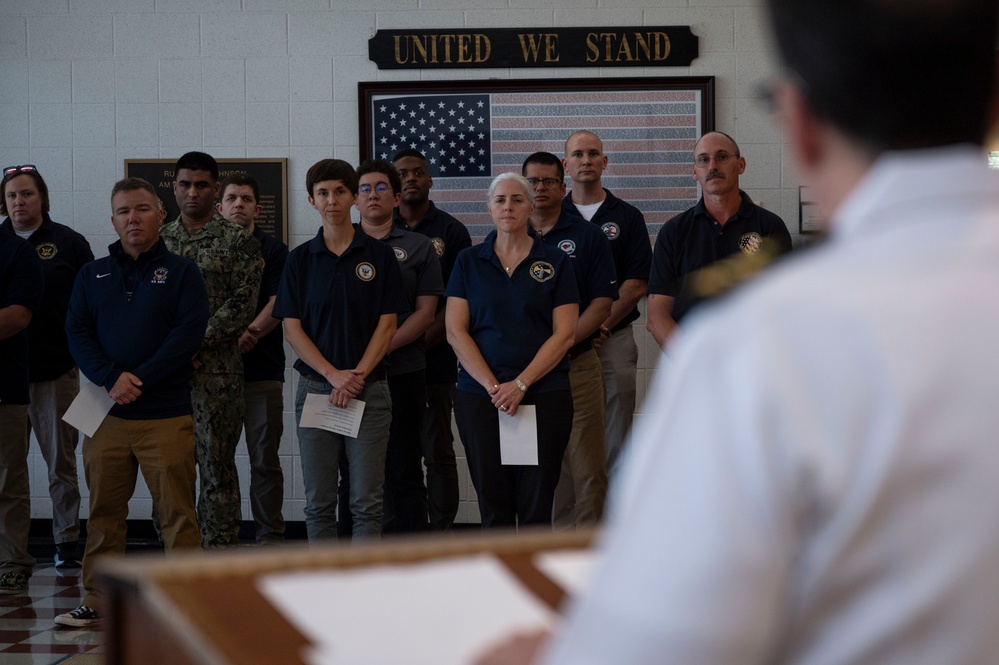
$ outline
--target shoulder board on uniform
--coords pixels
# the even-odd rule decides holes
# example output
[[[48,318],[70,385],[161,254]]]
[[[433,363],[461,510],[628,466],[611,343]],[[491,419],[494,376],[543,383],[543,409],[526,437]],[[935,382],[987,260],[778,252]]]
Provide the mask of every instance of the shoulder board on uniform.
[[[699,298],[717,297],[751,278],[773,262],[781,254],[781,248],[777,242],[769,238],[763,238],[758,251],[752,254],[738,253],[715,262],[690,274],[688,282],[691,293]]]

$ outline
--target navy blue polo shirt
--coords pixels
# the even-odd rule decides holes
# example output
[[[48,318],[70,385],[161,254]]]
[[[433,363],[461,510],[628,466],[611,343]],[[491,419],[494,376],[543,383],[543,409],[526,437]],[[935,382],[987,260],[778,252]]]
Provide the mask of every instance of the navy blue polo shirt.
[[[80,233],[64,225],[54,222],[48,214],[44,214],[42,223],[26,240],[34,247],[42,263],[44,278],[44,294],[41,306],[34,314],[28,328],[28,353],[31,382],[51,381],[61,376],[71,369],[75,363],[69,351],[65,330],[66,313],[75,278],[82,266],[95,259],[89,243]],[[12,223],[8,217],[0,226],[0,231],[15,233]]]
[[[500,382],[511,382],[529,365],[542,345],[551,337],[553,330],[553,311],[558,306],[580,302],[575,277],[568,254],[556,247],[546,245],[536,235],[529,256],[508,276],[493,249],[496,231],[492,231],[483,243],[460,253],[444,295],[467,300],[470,315],[469,333],[490,368]],[[569,389],[568,371],[569,363],[567,355],[557,366],[530,386],[527,394]],[[489,394],[470,374],[461,370],[457,382],[458,389],[483,395]]]
[[[249,381],[284,381],[285,363],[284,342],[282,328],[279,324],[269,333],[259,340],[256,346],[243,356],[244,380]],[[254,318],[264,308],[271,297],[276,296],[288,254],[288,248],[284,243],[262,230],[259,226],[254,226],[253,236],[260,241],[264,265]]]
[[[448,213],[436,207],[432,200],[424,218],[411,229],[400,216],[398,208],[394,211],[393,218],[396,226],[427,236],[432,243],[440,259],[444,284],[447,284],[459,253],[472,246],[470,235],[464,224]],[[426,350],[427,384],[453,384],[457,379],[457,357],[447,341],[443,341]],[[445,306],[445,298],[441,298],[438,305],[438,311]]]
[[[35,251],[29,243],[11,233],[0,233],[0,308],[23,306],[34,313],[41,306],[44,286],[43,269]],[[13,404],[27,405],[29,400],[28,336],[26,329],[0,340],[0,405]]]
[[[588,223],[583,219],[567,213],[563,210],[554,226],[541,237],[546,245],[554,246],[566,253],[570,257],[576,278],[580,301],[580,314],[584,311],[595,298],[608,297],[616,300],[618,296],[618,286],[610,243],[606,236],[594,225]]]
[[[648,293],[675,297],[672,318],[678,322],[696,305],[706,299],[691,292],[687,281],[690,274],[719,260],[738,253],[752,254],[758,251],[764,238],[775,240],[781,254],[791,251],[791,238],[786,225],[777,215],[756,205],[745,192],[740,191],[742,202],[736,214],[722,224],[709,215],[702,197],[697,204],[664,224],[656,240],[653,265],[650,275]]]
[[[340,257],[327,250],[324,240],[322,227],[311,241],[297,247],[289,253],[274,308],[274,317],[299,319],[304,332],[328,362],[338,369],[353,369],[360,362],[382,315],[403,313],[408,310],[399,266],[391,247],[366,235],[355,225],[354,239]],[[317,371],[298,358],[293,366],[303,375],[320,376]]]
[[[601,229],[610,242],[619,284],[630,279],[638,279],[644,282],[648,280],[652,259],[652,253],[649,234],[643,214],[635,207],[616,197],[604,187],[605,199],[589,222]],[[614,332],[625,328],[639,318],[640,314],[636,305],[614,328]],[[572,201],[570,192],[563,200],[562,208],[565,212],[582,217]]]
[[[377,240],[390,246],[399,264],[408,311],[398,317],[398,326],[402,325],[415,309],[417,296],[442,296],[444,292],[444,283],[441,275],[440,260],[430,240],[423,235],[393,226],[387,235]],[[386,357],[388,373],[391,377],[425,369],[427,363],[422,336],[405,346],[397,349]]]
[[[112,406],[110,415],[129,420],[151,420],[171,418],[192,413],[190,381],[194,373],[193,358],[202,345],[209,318],[208,292],[200,270],[194,262],[171,253],[161,238],[152,248],[134,260],[122,250],[120,240],[109,246],[109,255],[88,264],[80,271],[75,282],[67,315],[66,327],[70,349],[82,373],[92,382],[110,391],[124,370],[133,373],[143,382],[141,396],[132,403]]]

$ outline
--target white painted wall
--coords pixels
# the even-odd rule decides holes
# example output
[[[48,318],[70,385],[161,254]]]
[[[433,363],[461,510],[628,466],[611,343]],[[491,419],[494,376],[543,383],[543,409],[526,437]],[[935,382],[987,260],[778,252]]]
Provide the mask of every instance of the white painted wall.
[[[98,257],[115,238],[109,220],[110,186],[123,175],[123,160],[130,158],[175,158],[187,150],[200,149],[219,157],[285,157],[289,159],[289,239],[292,247],[312,237],[317,222],[304,191],[305,172],[316,160],[332,156],[358,163],[357,81],[377,80],[714,75],[716,79],[716,127],[735,136],[749,165],[741,183],[756,201],[779,213],[797,231],[798,189],[779,132],[755,94],[757,86],[775,73],[774,57],[764,33],[759,0],[371,0],[364,3],[335,0],[0,0],[0,163],[35,163],[51,188],[52,218],[85,233]],[[380,71],[367,58],[367,42],[376,29],[613,26],[628,25],[689,25],[700,40],[700,55],[689,68],[539,69],[461,69],[437,71]],[[292,370],[288,371],[282,460],[286,475],[285,519],[303,520],[304,497],[292,414]],[[45,466],[34,441],[30,457],[33,518],[51,517]],[[640,349],[639,396],[643,397],[659,353],[641,320],[634,326]],[[460,522],[477,522],[474,493],[462,467]],[[141,486],[132,502],[132,517],[145,518],[151,506],[147,491]],[[244,496],[249,479],[245,447],[238,460]],[[243,519],[251,519],[245,498]]]

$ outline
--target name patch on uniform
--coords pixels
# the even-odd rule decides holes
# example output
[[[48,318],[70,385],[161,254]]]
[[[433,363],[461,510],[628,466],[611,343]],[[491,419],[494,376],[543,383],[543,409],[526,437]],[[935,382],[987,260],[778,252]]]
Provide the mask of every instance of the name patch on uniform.
[[[355,272],[358,278],[366,282],[371,281],[375,276],[376,272],[374,266],[368,262],[362,262],[357,265]]]
[[[745,254],[749,255],[756,254],[761,248],[763,240],[760,234],[756,232],[751,232],[742,235],[739,240],[738,244],[741,251]]]
[[[54,258],[58,252],[57,246],[53,243],[49,242],[45,242],[38,245],[36,248],[37,253],[40,258],[44,260],[48,260]]]
[[[555,276],[555,272],[554,268],[550,263],[542,261],[537,261],[530,266],[530,275],[538,282],[542,283],[549,280]]]
[[[620,228],[617,223],[611,222],[607,222],[601,226],[601,229],[604,233],[608,239],[613,240],[617,238],[620,234]]]
[[[443,256],[445,249],[445,243],[443,239],[438,237],[435,237],[430,239],[439,257]]]
[[[569,239],[565,239],[558,244],[559,249],[570,255],[574,254],[576,246],[573,240]]]
[[[408,258],[408,254],[403,247],[393,247],[393,250],[398,261],[403,262]]]
[[[154,272],[151,281],[153,283],[166,283],[169,270],[165,267],[158,267]]]

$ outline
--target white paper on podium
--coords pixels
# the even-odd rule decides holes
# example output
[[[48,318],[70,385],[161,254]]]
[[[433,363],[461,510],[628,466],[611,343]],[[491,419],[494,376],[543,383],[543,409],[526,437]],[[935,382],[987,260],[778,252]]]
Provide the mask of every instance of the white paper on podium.
[[[539,552],[533,556],[533,562],[536,568],[557,584],[570,596],[577,597],[587,588],[592,577],[597,560],[597,555],[593,550],[585,549],[568,549],[566,550],[552,550]]]
[[[330,404],[328,394],[306,394],[300,423],[300,427],[317,428],[354,438],[357,436],[365,405],[363,401],[351,398],[346,407],[338,407]]]
[[[92,437],[103,421],[115,403],[104,388],[85,379],[81,381],[80,391],[63,416],[62,419],[88,437]]]
[[[536,409],[535,405],[520,405],[515,415],[511,416],[501,411],[499,415],[499,430],[501,461],[501,465],[538,465],[538,437],[537,430]]]
[[[257,583],[260,591],[312,644],[302,656],[315,665],[399,665],[467,665],[477,653],[516,630],[551,627],[554,614],[492,555],[478,555],[410,564],[385,565],[352,569],[281,573],[263,576]]]

